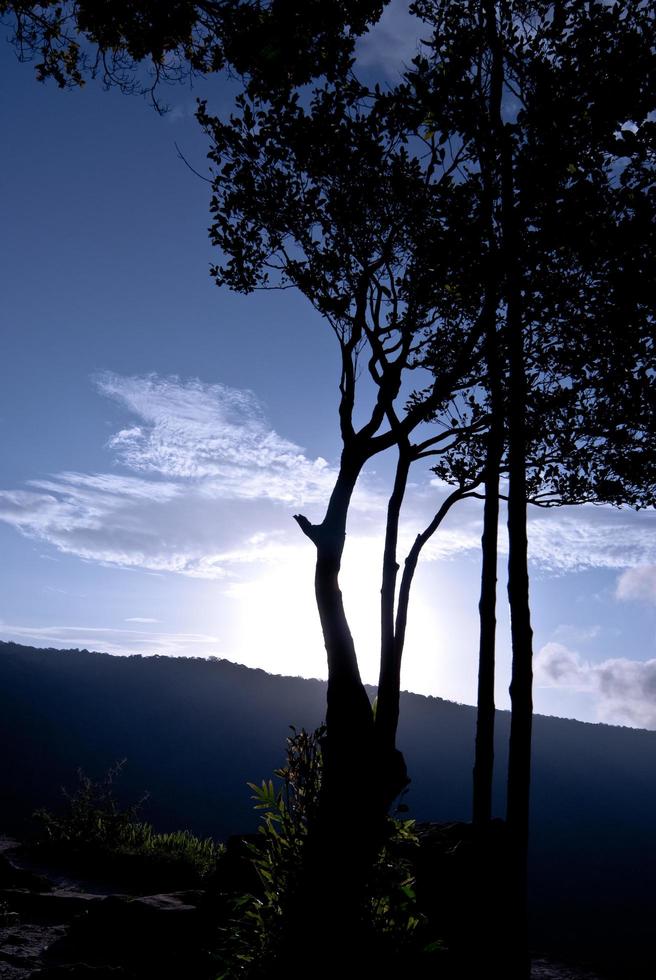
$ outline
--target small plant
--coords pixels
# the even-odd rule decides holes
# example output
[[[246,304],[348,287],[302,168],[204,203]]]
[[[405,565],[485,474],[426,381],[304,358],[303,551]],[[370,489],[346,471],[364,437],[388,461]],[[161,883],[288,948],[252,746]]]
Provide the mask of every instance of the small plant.
[[[260,883],[259,893],[239,895],[233,902],[233,916],[223,934],[222,960],[227,966],[217,980],[233,980],[244,977],[254,978],[270,974],[282,932],[289,925],[288,917],[301,873],[304,841],[318,810],[322,768],[321,741],[325,734],[325,725],[310,733],[290,726],[292,733],[286,741],[286,765],[274,771],[274,779],[263,780],[261,784],[249,783],[256,810],[261,810],[260,841],[248,845],[252,864]]]
[[[415,880],[413,862],[409,854],[420,846],[414,820],[388,817],[386,841],[373,868],[369,889],[371,897],[370,908],[371,928],[384,942],[390,952],[400,953],[413,943],[427,920],[418,908],[415,890]]]
[[[45,841],[62,846],[87,848],[100,847],[111,850],[134,835],[139,812],[148,798],[146,793],[137,803],[124,807],[120,806],[114,795],[114,783],[126,764],[125,758],[111,766],[101,781],[94,781],[81,770],[77,770],[78,786],[74,794],[62,787],[67,807],[62,815],[40,808],[34,814],[34,818],[41,824]]]
[[[263,822],[258,829],[264,839],[263,846],[252,845],[253,863],[262,884],[266,900],[282,914],[285,900],[293,890],[300,865],[304,840],[318,810],[322,768],[321,741],[325,734],[325,725],[310,734],[302,728],[299,732],[291,725],[293,734],[287,738],[287,764],[273,773],[282,784],[276,789],[272,780],[262,781],[261,785],[250,783],[256,810],[262,811]]]
[[[78,787],[74,793],[62,790],[67,804],[63,813],[55,813],[41,808],[33,814],[41,828],[36,847],[54,856],[82,864],[86,871],[102,874],[106,872],[133,880],[145,888],[172,885],[181,886],[199,884],[214,871],[223,848],[210,839],[202,840],[186,830],[160,834],[149,824],[138,819],[141,809],[148,797],[144,795],[136,804],[121,806],[114,794],[115,782],[126,764],[124,759],[110,768],[101,781],[94,780],[78,769]]]

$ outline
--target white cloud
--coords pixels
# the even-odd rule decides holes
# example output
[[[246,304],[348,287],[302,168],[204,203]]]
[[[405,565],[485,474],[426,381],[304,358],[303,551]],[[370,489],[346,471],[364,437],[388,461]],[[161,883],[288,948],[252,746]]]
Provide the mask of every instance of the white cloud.
[[[379,21],[358,41],[356,48],[357,66],[366,69],[382,70],[391,78],[398,76],[411,62],[418,52],[420,35],[422,30],[422,22],[409,12],[407,0],[393,0],[385,8]]]
[[[580,691],[591,691],[593,687],[593,677],[591,665],[584,662],[578,653],[571,650],[562,643],[552,641],[544,645],[535,657],[534,668],[536,686],[553,687],[566,687]]]
[[[291,516],[298,507],[313,520],[320,519],[336,479],[336,468],[320,456],[312,458],[298,445],[278,434],[267,420],[263,406],[251,391],[157,375],[126,377],[105,373],[95,379],[99,390],[126,410],[125,424],[109,439],[108,448],[123,471],[89,473],[68,471],[30,482],[25,488],[0,490],[0,519],[27,535],[84,560],[146,570],[152,573],[174,572],[197,578],[233,580],[247,566],[285,561],[300,538]],[[608,508],[584,507],[553,512],[531,511],[529,530],[530,553],[534,565],[557,573],[594,568],[634,569],[620,583],[617,595],[635,594],[638,573],[644,595],[648,573],[635,571],[635,566],[656,566],[656,534],[650,533],[655,515]],[[422,554],[423,561],[440,561],[464,553],[479,553],[482,509],[480,502],[457,503]],[[349,535],[380,538],[387,498],[379,475],[364,473],[353,496]],[[427,472],[409,490],[398,555],[402,561],[418,531],[427,525],[449,488],[434,485]],[[507,540],[502,525],[499,551],[507,552]]]
[[[155,632],[97,627],[57,626],[29,626],[0,623],[0,628],[3,638],[17,642],[35,643],[40,646],[51,646],[58,649],[83,648],[120,655],[133,654],[177,656],[221,656],[220,641],[216,636],[204,634]],[[156,622],[152,620],[138,620],[142,622]]]
[[[299,506],[325,502],[334,482],[335,472],[322,457],[310,460],[299,446],[279,435],[267,422],[263,407],[252,391],[233,389],[221,384],[205,384],[197,380],[182,381],[175,377],[162,378],[153,374],[145,377],[123,377],[105,372],[96,379],[100,391],[123,405],[141,420],[141,424],[120,430],[109,442],[118,459],[131,470],[161,475],[169,479],[203,481],[206,494],[227,499],[269,499]]]
[[[252,392],[169,377],[121,377],[105,372],[95,380],[101,392],[121,404],[131,415],[130,423],[110,438],[108,446],[118,463],[132,473],[98,473],[62,472],[49,478],[31,481],[26,489],[0,491],[0,518],[26,535],[49,543],[62,552],[95,562],[210,579],[225,578],[233,567],[256,563],[270,563],[300,535],[291,518],[295,508],[324,509],[337,473],[324,458],[310,459],[298,445],[278,435],[266,420],[264,409]],[[354,496],[354,511],[369,515],[379,513],[384,503],[364,480]]]
[[[529,523],[529,552],[532,560],[543,568],[557,573],[590,569],[619,569],[641,564],[656,563],[656,540],[654,514],[644,512],[637,514],[627,509],[620,510],[608,507],[581,506],[564,508],[558,511],[532,513]]]
[[[603,722],[650,729],[656,729],[656,659],[639,661],[622,658],[614,658],[595,663],[583,659],[578,652],[572,650],[560,643],[550,642],[541,648],[535,659],[535,676],[536,686],[568,689],[592,694],[596,698],[598,719]]]
[[[134,617],[128,617],[123,621],[131,623],[148,624],[156,624],[160,622],[160,620],[154,618],[148,617],[141,617],[138,616]]]
[[[616,598],[623,600],[644,600],[650,602],[656,602],[656,565],[644,565],[628,569],[621,574],[618,580],[616,590]]]

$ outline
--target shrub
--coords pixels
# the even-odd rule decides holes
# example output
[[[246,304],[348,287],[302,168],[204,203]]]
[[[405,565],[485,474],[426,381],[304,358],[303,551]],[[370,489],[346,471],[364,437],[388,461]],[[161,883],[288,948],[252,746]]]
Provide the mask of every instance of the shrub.
[[[200,839],[187,830],[158,834],[150,824],[140,820],[139,815],[148,795],[132,805],[120,805],[114,794],[114,783],[126,764],[124,760],[113,765],[100,781],[94,780],[78,769],[78,788],[73,794],[63,789],[66,805],[63,813],[56,813],[43,809],[36,811],[34,816],[40,826],[36,847],[54,857],[59,857],[83,866],[86,873],[105,874],[126,878],[143,887],[190,886],[199,884],[214,871],[223,848],[210,839]]]
[[[234,980],[270,976],[285,931],[293,933],[294,896],[300,880],[305,840],[317,814],[322,774],[321,742],[326,730],[323,726],[314,732],[293,729],[287,740],[287,761],[284,767],[274,772],[274,779],[263,780],[261,784],[249,783],[256,809],[262,812],[258,843],[247,844],[260,885],[260,892],[241,895],[234,899],[232,919],[223,930],[223,942],[219,958],[224,966],[217,980]],[[418,910],[414,887],[413,863],[409,854],[419,846],[413,820],[388,817],[386,841],[372,869],[368,892],[370,897],[365,928],[381,957],[402,957],[410,950],[420,953],[427,944],[425,934],[426,919]]]
[[[275,779],[263,780],[261,784],[249,783],[255,808],[262,816],[258,842],[247,844],[260,887],[258,892],[239,895],[233,901],[232,915],[226,927],[221,930],[222,942],[219,957],[224,967],[217,980],[246,977],[253,978],[270,971],[283,930],[286,926],[289,909],[301,872],[303,843],[318,807],[322,768],[321,741],[325,732],[324,726],[311,733],[291,727],[292,734],[286,740],[286,766],[274,771]]]

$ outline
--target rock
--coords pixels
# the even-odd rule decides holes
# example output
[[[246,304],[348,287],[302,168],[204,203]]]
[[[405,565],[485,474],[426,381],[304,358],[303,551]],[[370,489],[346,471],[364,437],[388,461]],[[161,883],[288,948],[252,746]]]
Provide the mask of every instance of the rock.
[[[49,945],[63,936],[64,926],[59,925],[49,926],[20,923],[14,928],[0,928],[0,980],[16,979],[31,976],[33,971],[42,965],[42,955]]]
[[[532,960],[531,980],[600,980],[598,975],[584,968],[553,961],[542,957],[537,957]]]
[[[89,908],[93,904],[103,900],[98,896],[70,890],[55,890],[48,892],[35,892],[24,889],[13,888],[0,890],[0,897],[4,899],[12,912],[18,913],[22,920],[31,923],[54,924],[68,922]]]
[[[123,967],[97,966],[81,963],[62,966],[46,967],[31,974],[29,980],[136,980],[135,974],[127,972]]]
[[[5,854],[0,853],[0,889],[12,888],[19,888],[43,892],[51,890],[52,885],[47,878],[19,867]]]
[[[203,939],[206,934],[204,918],[194,905],[186,901],[186,893],[178,894],[163,894],[134,898],[111,896],[91,905],[85,913],[72,922],[66,936],[51,946],[47,953],[47,961],[55,966],[82,962],[94,966],[121,966],[141,978],[192,978],[207,960]]]

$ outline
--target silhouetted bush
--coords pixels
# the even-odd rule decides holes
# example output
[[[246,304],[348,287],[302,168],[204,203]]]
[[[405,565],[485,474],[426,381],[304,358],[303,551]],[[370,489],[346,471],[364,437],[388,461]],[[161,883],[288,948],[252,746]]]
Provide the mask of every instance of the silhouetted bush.
[[[250,783],[256,810],[261,811],[262,820],[256,838],[245,842],[258,888],[234,897],[230,919],[221,930],[222,940],[219,958],[222,963],[218,980],[254,979],[270,975],[283,949],[289,949],[289,937],[295,933],[295,914],[302,891],[304,847],[318,812],[322,770],[321,742],[325,731],[323,726],[314,732],[292,729],[292,735],[287,738],[287,764],[274,772],[274,779],[263,780],[261,784]],[[428,920],[419,909],[415,892],[414,853],[419,845],[414,820],[389,817],[385,842],[372,868],[367,892],[369,898],[362,930],[363,939],[371,948],[372,960],[387,964],[435,960],[444,950],[442,942],[428,934]],[[343,820],[349,820],[345,805]]]
[[[215,869],[223,848],[210,839],[201,839],[186,830],[158,834],[150,824],[138,819],[147,795],[134,804],[121,805],[114,795],[114,783],[125,765],[124,759],[110,768],[101,780],[95,781],[78,769],[78,788],[72,793],[62,790],[67,804],[61,814],[41,808],[33,814],[39,828],[33,847],[45,856],[66,861],[72,868],[82,868],[86,875],[110,875],[137,885],[141,889],[169,887],[189,887],[202,884]]]

